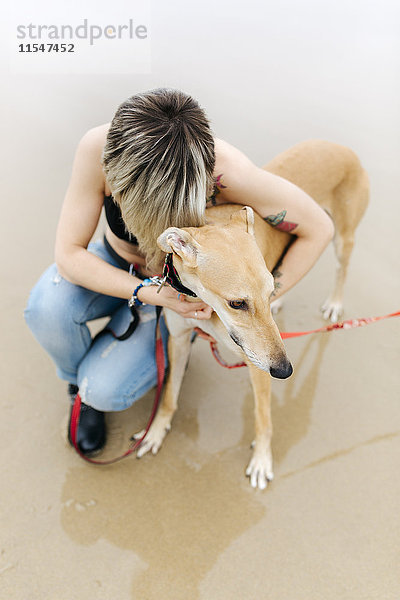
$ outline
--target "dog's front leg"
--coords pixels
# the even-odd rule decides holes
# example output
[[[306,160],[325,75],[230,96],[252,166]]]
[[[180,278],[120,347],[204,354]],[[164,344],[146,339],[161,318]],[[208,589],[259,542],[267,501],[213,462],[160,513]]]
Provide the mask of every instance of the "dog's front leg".
[[[255,406],[255,440],[253,443],[253,455],[247,468],[246,473],[253,488],[265,489],[269,481],[273,480],[273,474],[271,444],[272,432],[271,407],[271,378],[268,373],[259,369],[249,362],[248,365],[254,394]]]
[[[168,350],[169,370],[165,386],[163,397],[154,420],[145,438],[139,448],[137,454],[138,459],[151,450],[153,454],[157,453],[167,433],[171,428],[171,422],[174,414],[177,408],[177,402],[180,389],[185,370],[190,354],[192,330],[187,330],[176,336],[170,335],[168,341]],[[144,434],[144,430],[135,435],[135,439],[140,439]]]

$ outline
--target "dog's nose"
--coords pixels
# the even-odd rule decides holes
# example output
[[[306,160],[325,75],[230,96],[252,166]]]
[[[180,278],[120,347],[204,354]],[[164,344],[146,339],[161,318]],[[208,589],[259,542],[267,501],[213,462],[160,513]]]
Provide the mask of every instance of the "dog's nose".
[[[273,377],[281,379],[285,379],[291,376],[293,372],[293,368],[290,362],[286,361],[281,363],[278,366],[270,368],[270,375]]]

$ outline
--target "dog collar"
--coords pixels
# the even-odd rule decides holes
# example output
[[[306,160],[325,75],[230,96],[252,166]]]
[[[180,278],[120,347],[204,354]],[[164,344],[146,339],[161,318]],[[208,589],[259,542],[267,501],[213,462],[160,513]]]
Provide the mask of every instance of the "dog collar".
[[[178,292],[192,297],[196,297],[196,294],[191,290],[183,285],[179,276],[173,264],[173,253],[168,253],[165,258],[163,272],[163,282],[166,282]]]

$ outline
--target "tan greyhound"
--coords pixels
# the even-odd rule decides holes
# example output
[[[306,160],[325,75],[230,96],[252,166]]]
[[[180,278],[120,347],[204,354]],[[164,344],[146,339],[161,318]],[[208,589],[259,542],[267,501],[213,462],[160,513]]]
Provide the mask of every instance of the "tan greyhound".
[[[278,231],[269,225],[250,208],[226,204],[207,209],[207,225],[197,228],[168,228],[158,239],[158,246],[167,253],[173,253],[173,263],[183,284],[214,309],[211,319],[201,321],[201,328],[240,356],[248,366],[255,399],[255,437],[253,454],[246,471],[252,486],[264,489],[273,477],[271,446],[272,428],[270,402],[270,377],[285,378],[291,375],[292,367],[288,359],[270,308],[270,296],[274,289],[273,271],[291,238],[291,234]],[[354,241],[354,232],[368,204],[369,192],[368,178],[356,155],[346,147],[322,141],[309,141],[297,145],[277,157],[263,168],[295,183],[317,201],[331,216],[335,224],[334,244],[339,265],[333,292],[322,308],[325,317],[335,321],[341,312],[344,280]],[[167,308],[165,316],[170,335],[168,344],[169,370],[163,398],[153,424],[138,451],[138,458],[149,451],[156,454],[170,428],[190,351],[192,331],[200,323],[194,319],[186,319]]]

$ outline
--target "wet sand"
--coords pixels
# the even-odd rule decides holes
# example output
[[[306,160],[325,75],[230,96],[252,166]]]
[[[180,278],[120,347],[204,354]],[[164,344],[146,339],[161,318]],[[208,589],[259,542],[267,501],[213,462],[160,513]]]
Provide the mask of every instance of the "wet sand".
[[[160,454],[98,468],[84,463],[65,442],[67,412],[66,383],[58,380],[51,362],[32,337],[21,316],[30,289],[52,258],[55,228],[77,140],[88,127],[107,121],[115,105],[130,93],[164,84],[188,89],[208,103],[217,135],[234,143],[261,165],[285,148],[307,137],[322,137],[354,147],[371,177],[371,204],[358,232],[345,292],[345,318],[380,315],[399,310],[399,196],[398,90],[392,82],[396,53],[379,51],[390,38],[373,38],[355,79],[351,70],[354,52],[343,61],[350,35],[339,20],[335,28],[341,32],[339,56],[324,48],[331,70],[321,86],[317,63],[310,63],[309,79],[297,89],[297,115],[293,117],[290,97],[278,71],[268,71],[278,88],[273,92],[265,82],[257,90],[266,100],[266,112],[257,96],[252,114],[235,119],[257,74],[235,63],[244,74],[237,86],[236,73],[225,71],[218,98],[206,78],[192,83],[177,44],[164,59],[165,50],[155,42],[153,56],[154,74],[136,79],[132,91],[125,78],[98,79],[14,78],[1,100],[19,116],[17,130],[11,118],[5,125],[8,143],[3,159],[3,196],[2,243],[11,251],[2,253],[2,307],[0,519],[0,597],[9,600],[143,600],[230,600],[259,598],[269,600],[398,600],[400,596],[400,477],[399,345],[400,319],[386,320],[363,328],[289,340],[285,343],[296,372],[289,380],[273,382],[273,405],[275,478],[266,491],[253,491],[244,475],[253,434],[253,401],[246,369],[227,371],[214,362],[207,343],[197,339],[180,396],[180,406]],[[282,331],[316,328],[324,324],[318,309],[331,289],[335,266],[333,249],[329,247],[310,274],[288,295],[277,321]],[[125,449],[129,436],[143,426],[154,396],[150,393],[127,412],[109,415],[107,456]],[[339,81],[346,66],[342,96],[333,93],[332,77]],[[195,62],[199,47],[186,41],[188,56]],[[163,19],[160,5],[154,25],[156,41]],[[221,49],[222,64],[231,63]],[[315,73],[315,88],[306,90]],[[60,121],[58,108],[69,118]],[[385,32],[383,20],[375,25]],[[299,45],[299,55],[309,54]]]

